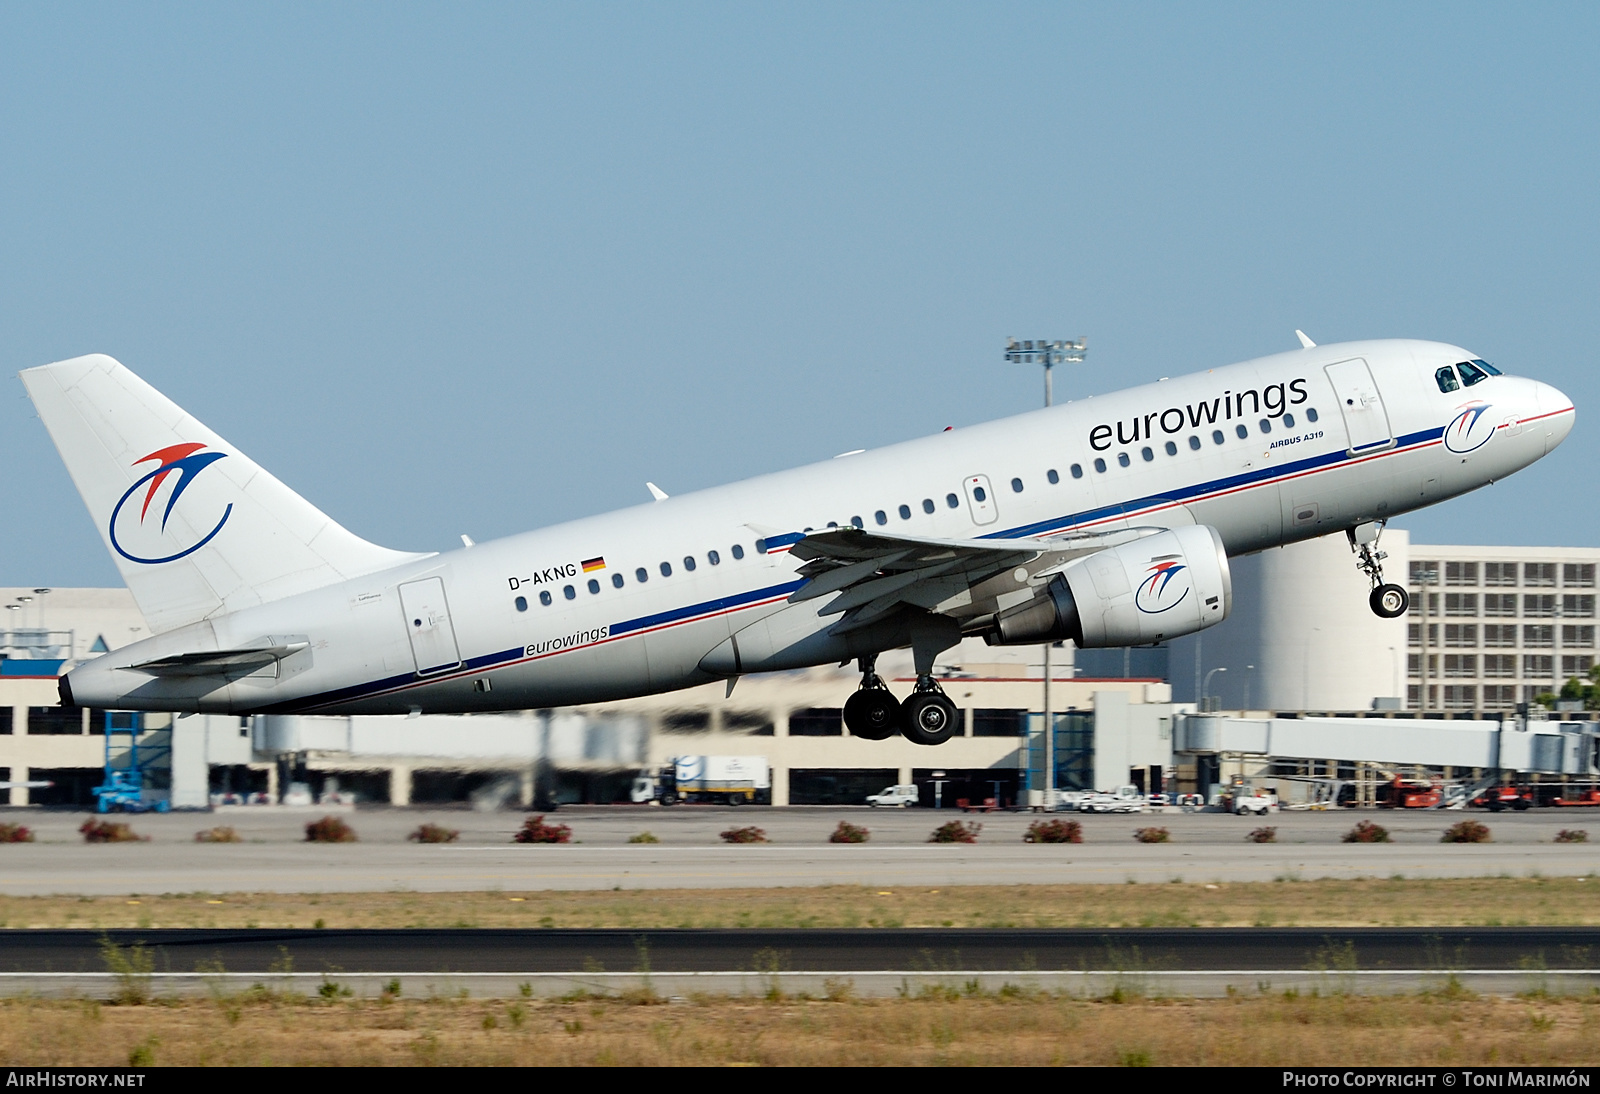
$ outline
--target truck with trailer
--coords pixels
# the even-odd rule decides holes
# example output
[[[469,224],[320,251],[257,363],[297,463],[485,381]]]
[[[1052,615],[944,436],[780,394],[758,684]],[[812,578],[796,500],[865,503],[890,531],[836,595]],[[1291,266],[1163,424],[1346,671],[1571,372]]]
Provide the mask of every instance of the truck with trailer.
[[[771,799],[770,767],[765,756],[678,756],[654,772],[646,771],[634,780],[631,798],[634,803],[656,802],[663,806],[685,803],[707,802],[736,806],[744,804],[769,804]]]

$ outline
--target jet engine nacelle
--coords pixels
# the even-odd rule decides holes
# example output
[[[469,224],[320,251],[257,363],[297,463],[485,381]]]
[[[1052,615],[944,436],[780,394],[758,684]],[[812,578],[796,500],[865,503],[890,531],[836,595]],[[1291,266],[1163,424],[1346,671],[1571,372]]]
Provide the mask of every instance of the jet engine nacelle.
[[[1043,643],[1069,639],[1080,649],[1148,644],[1198,631],[1226,619],[1231,607],[1231,577],[1221,537],[1211,526],[1197,525],[1165,531],[1073,560],[1034,599],[1000,612],[986,641],[994,645]]]

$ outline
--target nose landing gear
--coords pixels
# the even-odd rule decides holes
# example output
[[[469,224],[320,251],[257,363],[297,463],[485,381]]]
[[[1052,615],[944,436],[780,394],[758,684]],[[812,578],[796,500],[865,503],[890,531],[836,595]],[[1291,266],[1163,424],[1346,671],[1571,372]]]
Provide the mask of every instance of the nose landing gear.
[[[1357,555],[1356,565],[1368,578],[1372,586],[1369,596],[1369,605],[1374,614],[1381,618],[1392,619],[1404,615],[1409,609],[1409,593],[1400,585],[1384,582],[1381,564],[1388,554],[1376,548],[1384,526],[1384,521],[1364,523],[1348,530],[1346,534],[1352,549]]]

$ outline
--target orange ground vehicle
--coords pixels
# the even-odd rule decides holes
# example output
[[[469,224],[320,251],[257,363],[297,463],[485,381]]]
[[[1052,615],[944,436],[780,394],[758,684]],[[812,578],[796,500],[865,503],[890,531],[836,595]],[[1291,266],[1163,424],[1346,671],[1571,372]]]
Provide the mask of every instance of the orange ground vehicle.
[[[1553,802],[1554,806],[1579,807],[1600,807],[1600,789],[1588,789],[1571,798],[1563,797],[1556,798]]]
[[[1437,806],[1442,799],[1442,787],[1440,781],[1411,778],[1397,775],[1389,782],[1377,788],[1376,798],[1379,808],[1431,808]]]
[[[1534,804],[1532,790],[1511,786],[1491,787],[1475,798],[1468,804],[1477,807],[1485,808],[1492,812],[1499,812],[1509,808],[1520,811],[1530,809]]]

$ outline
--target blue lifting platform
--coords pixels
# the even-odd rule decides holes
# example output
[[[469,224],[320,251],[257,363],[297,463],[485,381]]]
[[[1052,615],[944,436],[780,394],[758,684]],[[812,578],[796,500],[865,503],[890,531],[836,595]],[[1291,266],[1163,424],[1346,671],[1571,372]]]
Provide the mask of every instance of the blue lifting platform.
[[[102,784],[93,788],[99,813],[119,812],[138,813],[151,811],[164,813],[170,809],[170,802],[164,798],[150,801],[145,798],[145,775],[147,767],[165,757],[170,760],[170,745],[158,746],[147,743],[142,750],[138,739],[145,731],[143,715],[137,712],[104,711],[105,764]],[[127,737],[126,749],[114,755],[117,738]]]

